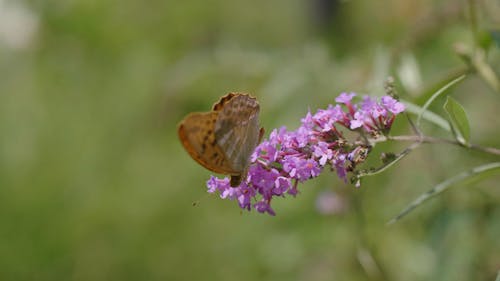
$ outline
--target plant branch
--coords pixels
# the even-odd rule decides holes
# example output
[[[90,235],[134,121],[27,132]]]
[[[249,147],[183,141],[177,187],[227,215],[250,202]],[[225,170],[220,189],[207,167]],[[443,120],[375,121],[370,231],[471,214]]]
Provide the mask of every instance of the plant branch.
[[[455,140],[443,138],[431,137],[427,136],[407,135],[408,136],[402,135],[404,136],[391,136],[383,137],[376,139],[369,139],[372,144],[388,141],[406,141],[426,143],[446,144],[450,144],[468,148],[479,151],[495,155],[500,155],[500,149],[490,147],[486,147],[474,144],[470,144],[470,146],[465,146],[461,143]]]
[[[492,170],[499,169],[500,167],[500,162],[493,162],[495,163],[490,163],[470,169],[459,174],[440,183],[430,190],[426,192],[417,198],[412,202],[402,211],[395,217],[388,222],[388,225],[392,224],[399,220],[406,215],[426,201],[431,198],[444,191],[450,187],[466,179],[478,176]]]

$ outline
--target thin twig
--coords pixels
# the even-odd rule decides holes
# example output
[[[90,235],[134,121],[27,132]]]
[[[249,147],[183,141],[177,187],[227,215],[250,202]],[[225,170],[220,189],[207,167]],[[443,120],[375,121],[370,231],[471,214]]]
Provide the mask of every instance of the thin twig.
[[[400,153],[393,159],[390,161],[375,169],[358,171],[360,172],[356,175],[356,179],[360,179],[363,177],[375,175],[383,172],[398,162],[421,144],[421,142],[415,142]]]
[[[404,114],[406,117],[408,121],[411,126],[411,127],[415,134],[416,134],[421,137],[423,136],[423,135],[422,131],[418,128],[410,117],[408,113],[408,112],[405,111]]]
[[[456,140],[426,136],[408,135],[407,136],[403,135],[404,136],[391,136],[383,137],[376,139],[372,139],[369,141],[373,144],[388,141],[406,141],[417,142],[421,141],[423,143],[435,143],[437,144],[442,143],[455,145],[491,154],[500,156],[500,149],[491,147],[486,147],[475,144],[470,144],[469,146],[465,146],[461,143]]]
[[[434,93],[426,102],[422,107],[421,112],[418,114],[416,123],[417,127],[420,127],[420,122],[423,115],[427,109],[435,99],[451,87],[464,79],[467,76],[464,74],[460,76],[451,81]]]
[[[455,184],[460,182],[468,178],[478,175],[487,171],[500,168],[500,162],[493,162],[495,163],[490,163],[480,166],[470,169],[472,170],[465,171],[459,174],[440,183],[433,188],[423,194],[417,198],[412,202],[402,211],[398,215],[392,219],[387,223],[389,225],[394,223],[399,220],[420,205],[429,199],[444,191]]]

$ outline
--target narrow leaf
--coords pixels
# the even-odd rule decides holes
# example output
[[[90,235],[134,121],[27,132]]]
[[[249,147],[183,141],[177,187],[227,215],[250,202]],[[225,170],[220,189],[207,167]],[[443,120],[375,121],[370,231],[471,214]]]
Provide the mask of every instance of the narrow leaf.
[[[392,224],[396,222],[422,204],[431,198],[444,191],[455,184],[468,179],[483,179],[496,173],[488,173],[496,170],[500,171],[500,161],[491,163],[476,167],[470,170],[461,173],[440,183],[430,190],[426,192],[417,198],[395,217],[388,222],[388,224]]]
[[[452,128],[452,130],[456,135],[455,137],[459,142],[468,146],[470,142],[470,128],[468,119],[465,111],[462,105],[460,104],[454,99],[448,96],[446,101],[443,107],[447,113],[449,118],[448,119]]]
[[[429,110],[424,110],[422,117],[424,119],[431,123],[432,123],[445,130],[449,132],[451,131],[448,121],[439,115]],[[415,104],[405,100],[401,100],[401,102],[405,105],[407,113],[408,112],[417,115],[422,111],[422,107],[419,106]]]
[[[466,76],[462,75],[457,78],[451,81],[434,93],[426,102],[422,107],[422,109],[419,114],[417,118],[417,126],[420,127],[420,121],[424,113],[433,101],[439,96],[452,86],[463,80]]]

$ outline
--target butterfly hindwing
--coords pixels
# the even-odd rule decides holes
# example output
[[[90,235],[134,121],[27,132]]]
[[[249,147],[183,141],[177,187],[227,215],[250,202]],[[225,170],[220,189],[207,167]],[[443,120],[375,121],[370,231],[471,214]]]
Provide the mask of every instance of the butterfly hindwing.
[[[208,112],[206,113],[191,113],[181,122],[178,128],[178,135],[184,147],[191,157],[204,167],[213,172],[224,174],[237,174],[240,172],[234,170],[220,147],[219,147],[215,138],[214,129],[218,113],[216,112]]]

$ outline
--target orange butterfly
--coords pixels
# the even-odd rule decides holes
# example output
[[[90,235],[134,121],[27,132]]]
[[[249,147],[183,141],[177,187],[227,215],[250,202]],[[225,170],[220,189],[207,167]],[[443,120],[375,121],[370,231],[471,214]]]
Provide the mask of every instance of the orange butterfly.
[[[200,113],[191,113],[182,120],[178,127],[178,134],[182,144],[192,158],[204,167],[213,172],[231,176],[230,186],[237,187],[246,177],[251,155],[260,141],[264,133],[264,129],[260,127],[258,117],[260,108],[257,100],[249,95],[242,93],[229,93],[221,98],[218,102],[213,105],[212,111]]]

